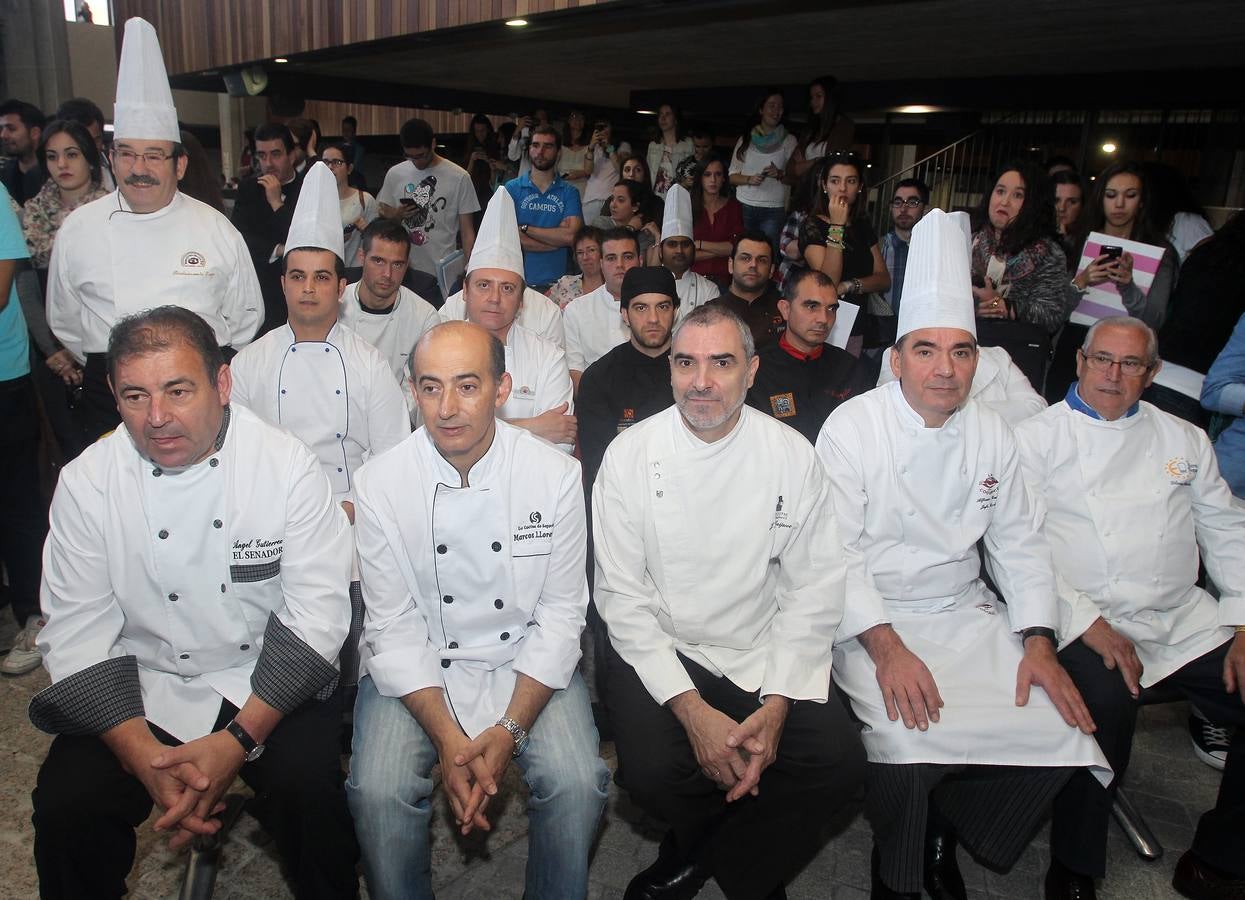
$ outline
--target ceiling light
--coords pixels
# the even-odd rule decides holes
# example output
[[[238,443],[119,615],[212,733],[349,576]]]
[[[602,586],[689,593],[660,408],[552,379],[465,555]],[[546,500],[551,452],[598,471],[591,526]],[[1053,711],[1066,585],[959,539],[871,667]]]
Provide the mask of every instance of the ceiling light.
[[[656,110],[642,109],[637,109],[636,113],[640,115],[654,116],[658,114]]]
[[[274,59],[274,63],[281,64],[288,63],[288,59],[283,57],[279,57]]]
[[[1108,141],[1102,144],[1101,148],[1104,153],[1114,153],[1117,149],[1117,145],[1113,142]]]
[[[517,28],[523,27],[529,25],[528,20],[521,18],[516,18],[505,21],[505,25],[510,27]]]
[[[902,114],[925,114],[938,112],[940,108],[930,105],[915,104],[900,106],[895,109],[895,112]]]

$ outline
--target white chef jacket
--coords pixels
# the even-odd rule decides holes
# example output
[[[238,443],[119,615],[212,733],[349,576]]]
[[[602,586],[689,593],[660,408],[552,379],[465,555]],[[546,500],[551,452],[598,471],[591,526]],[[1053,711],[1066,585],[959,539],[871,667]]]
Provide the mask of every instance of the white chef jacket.
[[[592,291],[572,300],[563,311],[566,333],[567,364],[571,370],[583,372],[593,363],[617,346],[630,340],[631,335],[627,326],[622,322],[620,301],[610,294],[606,285],[602,285]]]
[[[1142,685],[1149,686],[1232,638],[1231,625],[1245,624],[1245,509],[1235,504],[1219,472],[1212,446],[1202,430],[1143,401],[1137,414],[1113,421],[1094,419],[1061,401],[1016,429],[1023,474],[1037,500],[1058,573],[1062,611],[1061,636],[1065,642],[1077,638],[1099,615],[1134,643],[1143,667]],[[1218,603],[1196,584],[1200,546],[1209,574],[1222,592]]]
[[[121,317],[170,303],[195,312],[212,327],[219,345],[240,349],[250,342],[262,321],[264,308],[255,269],[242,236],[223,214],[178,191],[168,206],[151,214],[133,214],[118,190],[72,211],[58,232],[50,258],[47,306],[48,323],[59,340],[81,363],[88,353],[106,353],[110,330]]]
[[[47,622],[37,641],[53,684],[107,659],[135,655],[146,718],[183,742],[210,733],[224,698],[240,708],[251,694],[250,677],[259,656],[269,616],[273,613],[315,652],[333,664],[346,635],[351,611],[347,591],[352,552],[348,520],[331,497],[329,486],[310,452],[300,443],[235,403],[222,448],[204,461],[181,470],[162,470],[140,455],[124,426],[101,439],[63,470],[51,507],[51,528],[44,552],[41,604]]]
[[[587,602],[585,513],[579,463],[523,430],[498,421],[492,445],[470,471],[467,486],[434,445],[425,428],[420,428],[394,451],[367,464],[359,474],[356,537],[363,591],[367,603],[360,671],[371,676],[380,694],[396,698],[427,687],[440,687],[464,732],[473,738],[505,714],[518,671],[555,690],[567,687],[578,663]]]
[[[1046,409],[1046,402],[1033,388],[1024,373],[1015,364],[1004,347],[978,347],[979,353],[978,364],[970,390],[970,398],[997,413],[1012,427]],[[882,385],[897,380],[891,370],[889,352],[884,356],[877,384]]]
[[[516,316],[515,321],[530,331],[562,348],[566,348],[566,341],[562,311],[555,302],[545,295],[525,286],[523,297]],[[465,321],[467,318],[463,291],[459,291],[447,299],[439,312],[442,321]]]
[[[511,324],[505,344],[506,371],[512,378],[512,392],[498,414],[500,418],[511,420],[535,417],[564,403],[568,404],[567,414],[574,414],[573,389],[563,349],[529,331],[516,323]],[[573,453],[574,443],[556,445],[568,453]]]
[[[402,386],[406,381],[406,369],[410,354],[419,338],[427,331],[440,322],[436,309],[419,295],[401,285],[393,308],[388,314],[375,314],[364,310],[358,296],[360,281],[348,286],[341,300],[339,321],[380,352],[388,364],[396,381]]]
[[[843,541],[864,555],[849,558],[847,608],[835,648],[835,675],[866,727],[861,737],[873,762],[1097,767],[1094,774],[1109,781],[1109,767],[1093,738],[1066,724],[1043,690],[1034,690],[1026,707],[1015,706],[1016,671],[1024,652],[1017,632],[1031,626],[1058,627],[1058,607],[1049,552],[1020,472],[1017,450],[1009,426],[996,414],[970,399],[940,428],[928,428],[906,401],[897,382],[841,403],[823,425],[815,447],[832,481]],[[906,644],[929,667],[945,704],[938,721],[924,733],[888,719],[874,664],[857,636],[868,628],[888,621]],[[996,563],[991,572],[1008,603],[1002,605],[980,579],[979,539]]]
[[[680,301],[676,319],[680,320],[697,307],[721,295],[722,291],[716,283],[704,276],[689,269],[683,276],[675,281],[676,291]]]
[[[632,666],[655,701],[661,704],[695,686],[675,652],[746,690],[824,703],[830,684],[830,647],[843,610],[845,569],[828,482],[807,441],[794,430],[745,405],[733,431],[714,443],[704,443],[689,430],[674,406],[627,429],[609,444],[593,489],[593,527],[596,562],[595,601],[616,651]]]
[[[325,342],[297,342],[288,323],[266,334],[232,360],[233,398],[253,409],[262,419],[286,429],[305,443],[316,455],[338,501],[354,501],[353,476],[366,460],[400,443],[411,431],[406,403],[387,363],[380,352],[339,321],[332,326]]]

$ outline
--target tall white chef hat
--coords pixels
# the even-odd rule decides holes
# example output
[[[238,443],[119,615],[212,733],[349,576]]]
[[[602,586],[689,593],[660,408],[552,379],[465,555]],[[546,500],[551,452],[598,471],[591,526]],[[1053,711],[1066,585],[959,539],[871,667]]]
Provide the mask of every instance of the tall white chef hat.
[[[338,190],[336,180],[324,161],[316,161],[307,172],[299,194],[285,243],[286,251],[302,248],[316,248],[333,251],[344,262],[344,244]]]
[[[512,272],[520,276],[524,274],[523,256],[521,247],[516,213],[513,199],[505,187],[499,187],[487,205],[466,270],[467,274],[482,268],[492,268]]]
[[[147,20],[135,17],[126,20],[117,80],[117,90],[114,111],[114,136],[118,139],[139,139],[169,141],[180,144],[181,138],[177,115],[156,31]]]
[[[965,330],[976,338],[975,309],[971,278],[971,237],[969,217],[965,212],[947,213],[940,209],[932,209],[913,228],[904,280],[904,289],[899,313],[897,339],[915,330],[927,328],[951,328]]]
[[[664,214],[661,235],[662,242],[673,237],[685,237],[691,239],[693,235],[693,224],[690,193],[679,184],[674,184],[668,189],[664,202]]]

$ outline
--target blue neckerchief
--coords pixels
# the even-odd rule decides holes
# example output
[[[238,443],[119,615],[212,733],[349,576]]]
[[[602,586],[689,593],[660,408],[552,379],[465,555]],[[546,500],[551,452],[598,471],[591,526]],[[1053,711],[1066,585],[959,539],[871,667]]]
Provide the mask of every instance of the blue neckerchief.
[[[1071,408],[1097,420],[1105,419],[1085,401],[1081,397],[1078,390],[1079,382],[1074,382],[1069,388],[1064,400]],[[1127,418],[1137,413],[1140,407],[1139,400],[1131,406],[1121,418]]]

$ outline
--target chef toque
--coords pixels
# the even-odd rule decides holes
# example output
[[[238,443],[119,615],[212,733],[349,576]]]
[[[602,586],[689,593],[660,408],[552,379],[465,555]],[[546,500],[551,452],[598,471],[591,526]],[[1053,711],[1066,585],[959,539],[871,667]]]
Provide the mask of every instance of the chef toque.
[[[681,185],[675,184],[668,189],[664,202],[664,215],[661,233],[661,242],[673,237],[684,237],[689,239],[693,237],[693,223],[690,194]]]
[[[307,171],[298,197],[285,244],[286,252],[302,248],[314,248],[333,251],[344,262],[344,245],[338,189],[335,177],[324,162],[318,160]]]
[[[180,129],[164,62],[155,29],[145,19],[134,17],[126,21],[117,79],[117,89],[114,110],[114,138],[119,139],[139,139],[181,142]]]
[[[466,270],[468,274],[482,268],[488,268],[504,270],[522,277],[524,273],[523,257],[515,208],[513,199],[505,187],[499,187],[490,200],[484,213]]]
[[[932,209],[913,228],[905,273],[903,297],[898,319],[897,340],[915,330],[929,328],[947,328],[963,330],[976,337],[974,300],[971,277],[971,245],[969,215],[964,212],[947,213],[940,209]]]

